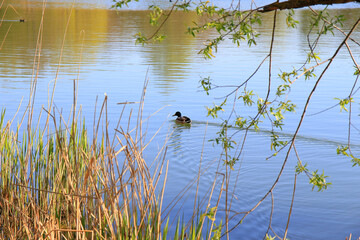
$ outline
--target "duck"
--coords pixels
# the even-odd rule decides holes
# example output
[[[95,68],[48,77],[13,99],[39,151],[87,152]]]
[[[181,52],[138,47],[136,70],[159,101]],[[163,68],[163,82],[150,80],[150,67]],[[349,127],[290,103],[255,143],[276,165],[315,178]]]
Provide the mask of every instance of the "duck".
[[[172,116],[177,116],[176,121],[176,122],[181,123],[186,123],[190,124],[191,123],[191,119],[188,117],[180,115],[182,114],[178,111]]]

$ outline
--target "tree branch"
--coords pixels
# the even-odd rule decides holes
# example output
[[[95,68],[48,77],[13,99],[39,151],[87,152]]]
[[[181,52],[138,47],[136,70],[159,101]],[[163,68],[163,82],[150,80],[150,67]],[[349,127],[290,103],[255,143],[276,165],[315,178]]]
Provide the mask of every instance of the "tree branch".
[[[338,4],[342,4],[350,2],[356,2],[360,3],[360,0],[288,0],[290,1],[280,2],[276,2],[266,5],[261,8],[263,9],[258,11],[261,12],[267,12],[271,11],[278,10],[290,9],[299,8],[316,5],[327,5]]]

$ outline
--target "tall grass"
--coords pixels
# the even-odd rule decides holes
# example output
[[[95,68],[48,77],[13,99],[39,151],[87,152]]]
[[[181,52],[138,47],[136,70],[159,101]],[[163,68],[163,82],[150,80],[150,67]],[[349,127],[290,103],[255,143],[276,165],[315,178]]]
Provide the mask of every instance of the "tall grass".
[[[39,127],[32,131],[29,127],[20,135],[21,124],[12,127],[12,121],[5,122],[5,111],[1,111],[0,128],[0,162],[1,166],[0,191],[0,239],[166,239],[169,231],[169,219],[164,217],[162,211],[164,191],[166,183],[168,163],[166,159],[166,140],[154,160],[144,159],[144,150],[150,142],[144,142],[146,132],[141,131],[143,122],[141,115],[144,97],[140,103],[137,124],[133,130],[130,126],[130,118],[125,131],[119,124],[113,139],[109,135],[107,121],[107,97],[105,97],[99,115],[93,127],[95,132],[90,140],[87,127],[76,118],[72,118],[70,123],[65,122],[63,116],[43,110],[50,116],[52,128],[45,128],[46,132]],[[214,236],[220,237],[221,227],[212,234],[204,233],[203,226],[207,219],[211,224],[209,214],[200,214],[197,208],[189,226],[178,222],[173,232],[173,239],[197,239]],[[150,161],[156,164],[151,169],[147,166]],[[211,217],[215,215],[212,208]],[[99,132],[101,124],[103,130]]]

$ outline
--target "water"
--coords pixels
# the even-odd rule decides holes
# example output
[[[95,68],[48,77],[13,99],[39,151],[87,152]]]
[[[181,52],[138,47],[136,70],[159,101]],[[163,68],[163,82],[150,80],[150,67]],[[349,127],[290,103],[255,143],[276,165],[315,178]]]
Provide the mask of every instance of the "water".
[[[161,109],[163,109],[149,119],[147,140],[161,127],[160,131],[148,148],[146,158],[152,160],[170,132],[174,132],[168,142],[169,175],[164,204],[168,203],[197,175],[202,155],[201,168],[211,167],[202,175],[199,195],[203,196],[211,185],[217,170],[221,149],[207,140],[214,138],[220,127],[221,119],[206,118],[206,106],[220,103],[223,99],[216,99],[229,93],[229,88],[217,88],[208,96],[198,88],[200,78],[209,76],[219,85],[239,84],[249,76],[268,53],[272,14],[263,15],[263,25],[257,29],[261,35],[256,46],[249,48],[245,44],[237,49],[230,41],[224,42],[213,60],[205,60],[197,53],[205,40],[215,34],[211,31],[195,38],[185,35],[186,28],[196,16],[191,14],[176,13],[163,28],[168,38],[162,43],[143,47],[135,44],[132,36],[141,30],[148,34],[155,30],[148,27],[148,12],[137,9],[118,11],[108,10],[110,2],[98,2],[89,4],[85,1],[80,1],[72,12],[63,50],[59,74],[56,84],[55,106],[66,114],[71,108],[73,96],[73,80],[79,78],[78,102],[83,108],[82,115],[91,127],[97,98],[99,106],[106,92],[109,99],[108,108],[110,129],[114,129],[122,109],[118,102],[139,101],[145,77],[149,78],[144,111],[144,118]],[[305,118],[296,145],[301,160],[308,163],[310,169],[318,169],[331,177],[332,187],[324,192],[312,191],[305,174],[298,177],[295,199],[288,235],[289,239],[343,239],[351,233],[355,236],[359,236],[360,191],[358,187],[360,176],[358,167],[352,167],[350,160],[336,154],[336,146],[347,143],[348,114],[337,107],[328,111]],[[1,40],[10,29],[0,53],[0,107],[6,107],[8,120],[14,115],[23,96],[24,101],[20,108],[20,113],[24,111],[28,98],[41,13],[41,4],[33,2],[16,2],[15,6],[21,17],[26,19],[25,23],[18,22],[19,15],[10,10],[0,28]],[[285,152],[281,152],[277,157],[266,160],[271,154],[268,128],[266,124],[260,133],[252,132],[248,135],[244,153],[232,174],[234,179],[240,168],[232,209],[238,212],[247,211],[269,190],[281,167]],[[59,4],[55,1],[50,1],[45,13],[41,61],[35,103],[37,112],[47,104],[59,64],[63,37],[72,1]],[[295,29],[287,29],[285,22],[285,14],[280,14],[273,57],[273,85],[280,83],[276,76],[281,70],[289,71],[302,65],[306,57],[308,24],[306,20],[310,13],[300,9],[295,16],[302,23]],[[353,65],[345,48],[340,51],[329,72],[324,77],[312,99],[307,113],[316,113],[336,104],[334,97],[346,98],[355,79]],[[272,226],[276,233],[282,235],[285,228],[292,195],[296,157],[292,153],[274,193],[274,211]],[[231,233],[231,239],[261,239],[267,230],[272,202],[269,197]],[[296,128],[305,101],[315,80],[300,80],[294,85],[289,97],[298,107],[296,113],[287,115],[284,130],[280,136],[285,139],[289,138]],[[335,32],[335,38],[331,34],[321,39],[318,50],[323,61],[329,58],[343,39],[343,35]],[[249,83],[248,88],[255,90],[264,99],[267,85],[267,62]],[[171,116],[177,110],[191,117],[194,123],[189,127],[175,125]],[[184,197],[182,212],[187,216],[192,213],[195,184]],[[350,26],[359,16],[359,9],[335,10],[347,17],[346,26]],[[354,98],[352,123],[359,128],[358,93]],[[352,128],[353,151],[358,152],[360,133]],[[350,43],[355,58],[359,60],[360,48]],[[226,107],[227,111],[219,117],[226,119],[232,106],[232,97]],[[242,104],[236,104],[237,113],[248,114]],[[229,226],[235,225],[242,215],[237,215]],[[241,142],[243,135],[242,131],[236,135],[236,141]],[[359,39],[360,31],[356,30],[352,38]],[[224,212],[220,211],[218,216],[223,218]],[[225,207],[221,202],[220,209]]]

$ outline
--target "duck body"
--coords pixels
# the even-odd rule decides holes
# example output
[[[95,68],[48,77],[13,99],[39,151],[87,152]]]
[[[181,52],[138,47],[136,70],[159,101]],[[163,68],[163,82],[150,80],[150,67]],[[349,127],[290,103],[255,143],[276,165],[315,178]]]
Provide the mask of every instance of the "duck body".
[[[188,117],[180,115],[182,114],[178,111],[172,116],[177,116],[176,121],[176,122],[181,123],[185,123],[189,124],[191,123],[191,119]]]

